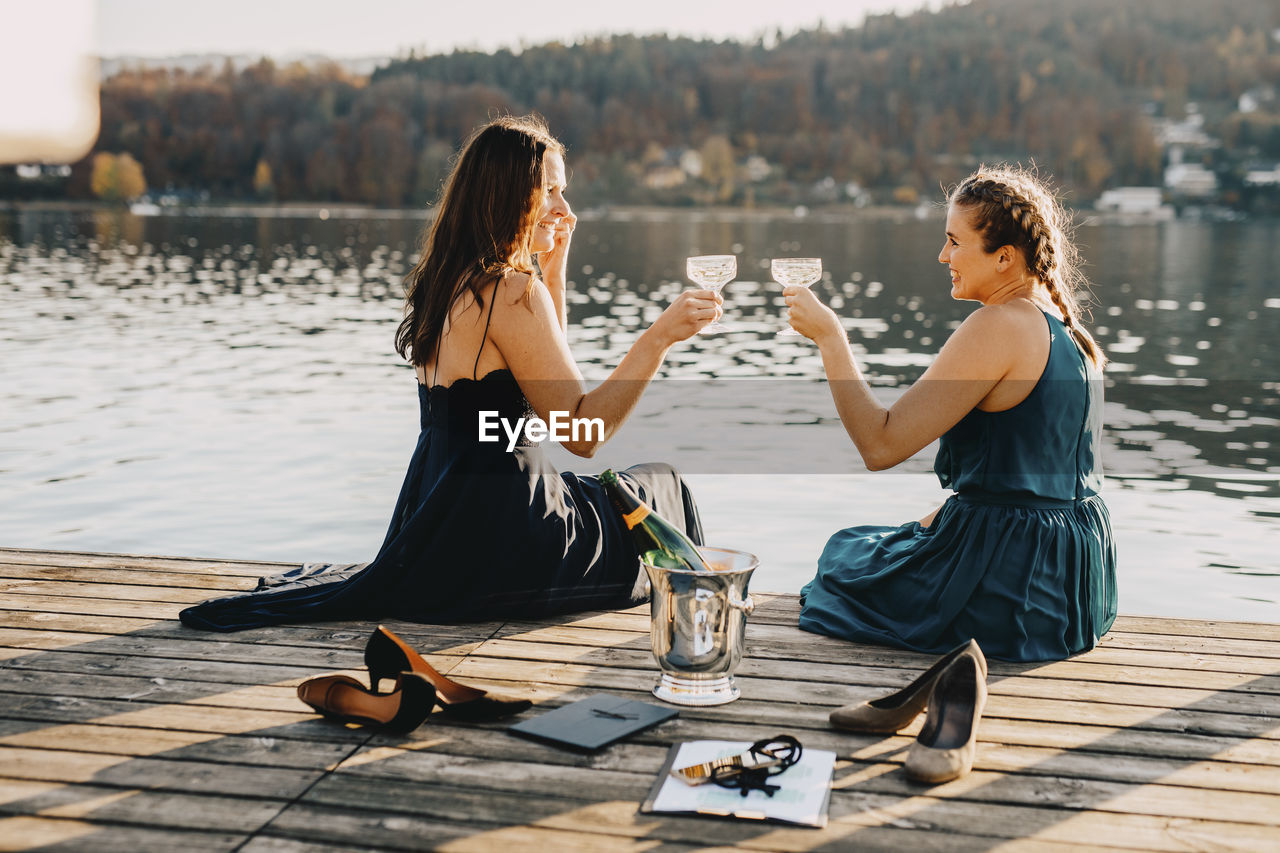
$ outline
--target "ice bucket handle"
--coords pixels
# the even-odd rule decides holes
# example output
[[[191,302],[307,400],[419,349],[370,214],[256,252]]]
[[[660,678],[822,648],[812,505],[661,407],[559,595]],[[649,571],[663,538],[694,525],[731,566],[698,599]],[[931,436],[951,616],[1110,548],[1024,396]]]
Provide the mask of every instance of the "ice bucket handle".
[[[729,607],[743,612],[746,617],[753,613],[755,605],[753,599],[748,595],[743,598],[738,598],[731,593],[728,601]]]

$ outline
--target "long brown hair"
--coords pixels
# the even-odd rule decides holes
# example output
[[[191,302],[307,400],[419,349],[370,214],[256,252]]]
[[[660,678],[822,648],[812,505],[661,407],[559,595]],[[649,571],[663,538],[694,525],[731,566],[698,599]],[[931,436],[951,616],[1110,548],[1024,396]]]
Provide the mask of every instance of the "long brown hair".
[[[1102,368],[1107,357],[1082,323],[1079,293],[1088,291],[1088,281],[1080,270],[1078,252],[1068,233],[1069,223],[1066,213],[1047,185],[1027,169],[1014,166],[984,167],[963,180],[949,195],[948,203],[973,210],[972,224],[983,237],[983,250],[990,254],[1006,244],[1021,251],[1028,269],[1046,289],[1053,302],[1063,315],[1065,325],[1084,354],[1095,367]]]
[[[544,188],[544,158],[547,151],[565,152],[538,116],[498,118],[476,129],[466,141],[443,188],[434,220],[425,232],[419,261],[405,278],[406,298],[405,318],[399,326],[395,340],[397,352],[415,365],[424,365],[437,346],[452,306],[465,291],[471,292],[478,305],[483,308],[482,287],[511,270],[533,274],[531,242]]]

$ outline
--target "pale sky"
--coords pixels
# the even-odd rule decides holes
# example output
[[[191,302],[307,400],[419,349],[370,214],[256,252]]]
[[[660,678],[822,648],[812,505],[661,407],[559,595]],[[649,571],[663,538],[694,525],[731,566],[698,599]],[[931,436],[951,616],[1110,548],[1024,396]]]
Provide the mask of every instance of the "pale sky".
[[[502,0],[192,0],[95,0],[99,56],[170,56],[193,53],[259,54],[278,56],[319,53],[337,57],[394,56],[412,48],[437,54],[460,46],[488,50],[609,33],[666,33],[699,37],[747,39],[780,28],[786,33],[815,25],[820,20],[833,27],[859,24],[867,12],[909,11],[944,5],[944,0],[641,0],[559,0],[537,3]]]

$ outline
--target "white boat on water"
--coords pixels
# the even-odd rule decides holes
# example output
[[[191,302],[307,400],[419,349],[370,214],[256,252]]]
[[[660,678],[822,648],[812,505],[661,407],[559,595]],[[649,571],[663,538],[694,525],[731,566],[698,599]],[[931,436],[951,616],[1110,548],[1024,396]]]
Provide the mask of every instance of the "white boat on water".
[[[1095,204],[1095,208],[1099,215],[1097,219],[1104,222],[1135,223],[1144,223],[1169,221],[1175,218],[1176,212],[1172,205],[1164,203],[1161,187],[1119,187],[1104,191]]]

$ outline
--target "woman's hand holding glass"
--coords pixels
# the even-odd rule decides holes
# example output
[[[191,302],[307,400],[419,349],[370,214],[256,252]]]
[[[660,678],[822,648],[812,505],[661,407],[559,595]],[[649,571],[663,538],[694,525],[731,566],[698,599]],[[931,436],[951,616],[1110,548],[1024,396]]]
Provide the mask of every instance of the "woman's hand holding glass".
[[[652,329],[667,346],[692,337],[717,320],[722,314],[723,297],[716,290],[687,290],[678,295],[653,324]]]
[[[737,275],[736,255],[702,255],[687,258],[686,272],[689,279],[713,292],[719,297],[720,290]],[[699,332],[709,333],[727,330],[729,326],[719,323],[718,319],[703,328]],[[724,304],[721,298],[719,304]]]
[[[790,285],[783,288],[784,299],[789,309],[789,321],[795,334],[802,335],[821,345],[825,337],[837,337],[842,340],[846,339],[844,328],[839,318],[831,308],[822,303],[808,287]]]
[[[821,277],[822,263],[820,258],[778,258],[771,261],[771,270],[774,280],[784,285],[784,294],[786,286],[791,286],[807,288]],[[801,334],[793,329],[789,328],[778,332],[783,336],[796,336]]]

